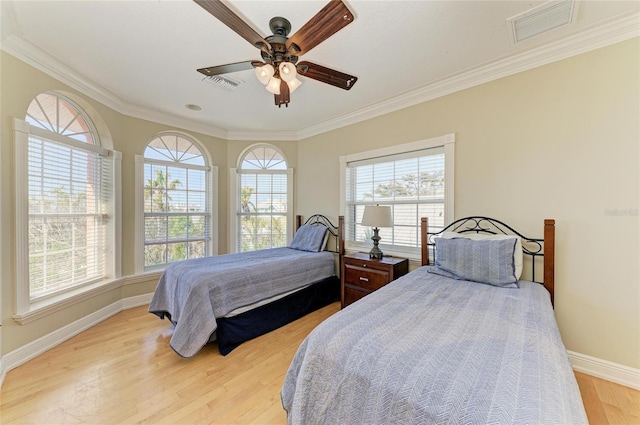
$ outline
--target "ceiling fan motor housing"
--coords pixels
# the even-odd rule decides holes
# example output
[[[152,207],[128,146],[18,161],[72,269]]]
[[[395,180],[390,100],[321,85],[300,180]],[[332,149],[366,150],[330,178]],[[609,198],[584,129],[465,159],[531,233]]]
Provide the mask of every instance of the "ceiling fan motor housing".
[[[287,51],[286,44],[291,28],[290,22],[285,17],[275,17],[270,20],[269,24],[272,34],[264,39],[271,45],[271,53],[261,50],[261,56],[265,62],[273,64],[276,69],[279,64],[284,61],[293,63],[294,65],[298,60],[298,56],[292,53]]]
[[[269,25],[271,31],[273,35],[287,37],[291,30],[291,24],[286,18],[282,17],[275,17],[270,20]]]

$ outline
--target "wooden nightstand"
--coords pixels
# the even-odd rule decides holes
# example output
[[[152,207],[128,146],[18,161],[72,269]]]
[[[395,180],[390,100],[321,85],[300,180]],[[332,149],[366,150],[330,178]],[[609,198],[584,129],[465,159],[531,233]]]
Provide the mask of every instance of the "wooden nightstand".
[[[341,307],[343,308],[372,292],[380,288],[408,272],[408,259],[396,257],[385,257],[382,259],[370,259],[368,254],[362,253],[343,255],[341,265]]]

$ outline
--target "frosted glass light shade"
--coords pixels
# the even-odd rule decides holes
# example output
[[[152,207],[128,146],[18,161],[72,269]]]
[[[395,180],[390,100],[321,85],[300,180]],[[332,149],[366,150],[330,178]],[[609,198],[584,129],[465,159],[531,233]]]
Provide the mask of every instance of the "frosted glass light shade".
[[[269,80],[269,81],[266,87],[266,90],[276,95],[280,95],[280,88],[281,80],[277,78],[273,77]]]
[[[255,68],[255,72],[258,79],[263,85],[267,85],[274,74],[274,69],[272,65],[270,64],[265,64],[265,65],[258,67]]]
[[[393,227],[393,221],[390,206],[378,206],[366,205],[365,208],[362,220],[361,225],[365,226],[374,227]]]
[[[290,93],[293,93],[302,83],[302,81],[296,78],[294,78],[294,79],[288,82],[289,89]]]
[[[281,62],[279,66],[279,72],[280,76],[284,81],[288,83],[296,78],[297,74],[296,66],[292,63],[288,62]]]

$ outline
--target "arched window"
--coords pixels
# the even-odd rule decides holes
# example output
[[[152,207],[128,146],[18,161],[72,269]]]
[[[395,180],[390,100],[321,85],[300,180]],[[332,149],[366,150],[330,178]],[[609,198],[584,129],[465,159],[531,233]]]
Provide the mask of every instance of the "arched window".
[[[291,199],[291,170],[287,168],[287,162],[283,155],[276,147],[265,144],[259,144],[250,147],[241,154],[238,163],[238,168],[233,170],[235,178],[235,186],[234,190],[236,199],[234,217],[236,233],[235,238],[235,251],[241,252],[267,248],[286,246],[290,237],[292,224]]]
[[[94,125],[86,112],[70,98],[58,93],[48,92],[38,95],[29,106],[24,121],[15,121],[17,211],[16,215],[19,287],[18,302],[18,314],[28,312],[30,304],[78,287],[116,277],[115,227],[114,184],[118,167],[113,166],[120,158],[119,153],[105,149],[100,145],[100,139]]]
[[[143,242],[140,247],[143,255],[142,263],[145,270],[160,268],[172,262],[212,255],[212,203],[210,194],[213,190],[211,180],[211,168],[205,152],[193,138],[181,133],[167,132],[156,136],[147,145],[142,158],[138,157],[137,162],[141,164],[142,185],[143,225]]]

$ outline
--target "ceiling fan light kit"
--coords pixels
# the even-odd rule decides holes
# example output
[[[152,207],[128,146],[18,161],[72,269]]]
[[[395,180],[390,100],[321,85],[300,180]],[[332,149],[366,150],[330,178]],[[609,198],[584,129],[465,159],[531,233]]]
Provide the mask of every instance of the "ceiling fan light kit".
[[[273,77],[272,77],[266,86],[266,90],[275,95],[280,95],[281,80],[277,78]]]
[[[302,81],[296,78],[294,78],[294,79],[288,82],[287,83],[289,87],[290,93],[293,93],[302,83]]]
[[[274,74],[274,70],[273,66],[269,64],[264,65],[255,67],[255,72],[258,79],[263,85],[267,85],[273,76]]]
[[[215,75],[255,68],[256,77],[274,97],[275,105],[288,107],[291,93],[301,86],[302,82],[296,77],[300,75],[347,90],[351,89],[357,80],[356,77],[306,61],[298,63],[300,57],[353,21],[354,17],[342,0],[332,0],[319,12],[297,31],[292,37],[288,37],[291,27],[290,21],[282,17],[274,17],[268,22],[273,35],[264,38],[219,0],[193,0],[199,5],[247,41],[259,49],[264,62],[256,61],[249,61],[198,69],[197,71],[209,77]]]
[[[297,75],[297,73],[295,65],[289,62],[282,61],[279,66],[279,73],[281,78],[288,83],[295,79]]]

